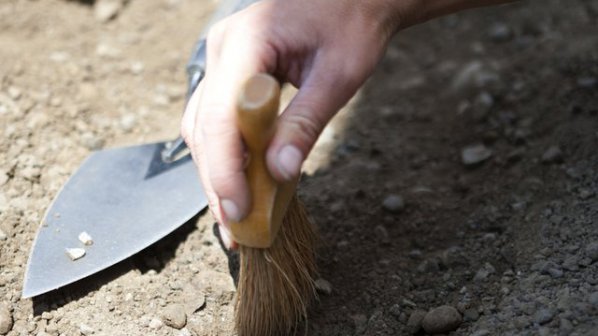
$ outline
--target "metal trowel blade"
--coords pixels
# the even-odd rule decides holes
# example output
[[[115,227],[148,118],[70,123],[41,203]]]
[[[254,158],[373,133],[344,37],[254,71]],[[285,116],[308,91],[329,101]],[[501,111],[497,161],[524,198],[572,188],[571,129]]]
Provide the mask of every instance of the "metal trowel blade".
[[[25,276],[22,297],[29,298],[56,289],[91,275],[129,257],[147,247],[175,230],[207,206],[207,201],[195,167],[189,154],[171,163],[160,162],[160,154],[166,143],[160,143],[103,150],[94,153],[88,157],[62,188],[47,211],[32,247]],[[85,255],[73,261],[66,252],[68,248],[85,249]],[[92,245],[86,245],[77,238],[83,232],[87,232],[93,241]]]

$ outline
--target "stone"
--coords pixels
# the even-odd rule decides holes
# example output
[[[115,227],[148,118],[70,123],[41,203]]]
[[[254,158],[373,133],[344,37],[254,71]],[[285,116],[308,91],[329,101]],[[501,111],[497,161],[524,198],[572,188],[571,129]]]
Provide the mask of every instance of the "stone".
[[[65,251],[68,257],[73,261],[75,261],[85,256],[86,252],[84,249],[80,248],[66,248]]]
[[[592,262],[594,262],[598,261],[598,241],[593,241],[595,242],[592,242],[586,246],[585,251],[586,256],[592,260]]]
[[[389,212],[393,213],[397,213],[401,212],[404,208],[405,207],[405,203],[403,197],[399,195],[395,194],[389,194],[384,200],[382,204],[383,209]]]
[[[472,321],[477,321],[479,318],[479,313],[477,309],[473,308],[468,308],[463,312],[464,316],[463,316],[465,321],[471,322]]]
[[[184,306],[179,304],[172,304],[167,306],[162,313],[162,320],[164,324],[170,327],[181,330],[186,325],[187,321],[187,317]]]
[[[426,312],[422,310],[414,310],[409,317],[408,321],[407,322],[407,331],[412,334],[414,334],[418,333],[421,329],[423,320],[426,315]]]
[[[13,326],[13,317],[11,312],[6,305],[2,304],[0,304],[0,335],[4,335],[8,334],[11,330]]]
[[[123,0],[100,0],[95,2],[94,7],[94,15],[97,21],[102,22],[100,23],[105,23],[116,18],[121,11],[123,7]]]
[[[544,152],[541,158],[541,161],[546,164],[557,163],[562,163],[563,161],[563,154],[559,147],[557,146],[551,146]]]
[[[496,272],[495,268],[489,263],[485,263],[485,265],[477,271],[474,277],[474,281],[479,282],[487,280],[488,278],[491,274],[495,274]]]
[[[155,330],[162,328],[163,324],[164,325],[162,321],[158,319],[154,318],[153,318],[149,321],[148,326],[148,327],[152,329],[157,329]]]
[[[81,232],[78,237],[79,241],[85,245],[88,246],[93,244],[93,240],[91,236],[86,232]]]
[[[136,124],[136,118],[134,114],[126,114],[121,117],[119,124],[120,128],[125,132],[129,132],[132,131]]]
[[[598,291],[595,292],[589,295],[588,299],[588,303],[589,303],[597,309],[598,309]]]
[[[331,283],[324,279],[320,278],[315,281],[315,287],[317,291],[326,295],[331,295],[331,294],[333,290]]]
[[[90,132],[86,132],[88,133],[84,133],[81,137],[81,141],[84,146],[88,149],[93,151],[101,149],[104,145],[104,140],[100,137]]]
[[[551,321],[554,316],[554,312],[551,310],[547,308],[542,308],[537,311],[534,315],[534,321],[539,324],[542,325],[547,323]]]
[[[462,322],[462,318],[458,311],[454,307],[448,306],[440,306],[429,311],[425,316],[422,322],[423,329],[430,334],[436,334],[449,332],[455,330],[459,327]]]
[[[491,40],[495,42],[505,42],[511,39],[512,35],[512,31],[510,27],[507,25],[503,23],[497,23],[492,26],[491,27],[488,32],[488,35]]]
[[[482,144],[475,144],[462,149],[461,154],[462,163],[468,166],[474,166],[479,164],[491,157],[493,153],[491,149],[488,148]]]
[[[0,228],[0,241],[4,241],[7,240],[8,237],[6,233]]]
[[[79,330],[82,335],[90,335],[94,333],[94,329],[87,325],[83,323],[79,325]]]

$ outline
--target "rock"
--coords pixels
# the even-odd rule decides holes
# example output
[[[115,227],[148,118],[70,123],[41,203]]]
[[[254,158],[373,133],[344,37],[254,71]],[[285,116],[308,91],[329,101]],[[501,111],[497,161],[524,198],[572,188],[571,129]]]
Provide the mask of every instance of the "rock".
[[[479,318],[479,313],[477,309],[473,308],[469,308],[464,311],[464,316],[463,316],[465,321],[477,321]]]
[[[185,308],[179,304],[171,304],[165,308],[162,314],[162,320],[164,324],[170,327],[177,329],[181,329],[186,326],[187,321],[187,317],[185,312]]]
[[[407,331],[410,333],[414,334],[418,333],[421,329],[423,320],[426,315],[426,312],[422,310],[416,310],[411,313],[407,322]]]
[[[374,229],[374,231],[378,240],[384,244],[389,244],[390,242],[390,240],[388,232],[384,226],[382,225],[377,225]]]
[[[542,325],[547,323],[551,321],[554,316],[554,312],[551,310],[547,308],[543,308],[539,310],[534,314],[534,321],[537,323]]]
[[[544,152],[541,158],[542,162],[547,164],[554,163],[562,163],[563,161],[563,154],[559,147],[557,146],[551,146]]]
[[[462,322],[462,318],[458,311],[454,307],[448,306],[441,306],[431,310],[427,313],[423,319],[422,324],[423,328],[427,333],[432,334],[436,334],[448,332],[452,331],[457,329]]]
[[[121,117],[119,124],[120,128],[125,132],[130,132],[135,127],[136,123],[136,118],[134,114],[126,114]]]
[[[7,240],[8,237],[6,233],[0,228],[0,241],[4,241]]]
[[[84,146],[88,149],[94,151],[92,150],[97,150],[101,149],[104,145],[104,140],[98,136],[90,132],[86,132],[88,133],[84,133],[81,137],[81,141]]]
[[[598,309],[598,291],[595,292],[589,295],[588,299],[588,303],[589,303],[597,309]]]
[[[393,194],[389,194],[384,200],[382,205],[383,209],[389,212],[393,213],[397,213],[401,212],[404,208],[405,207],[405,203],[403,197],[399,195]]]
[[[80,248],[66,248],[65,251],[68,257],[73,261],[77,260],[85,256],[86,252],[84,249]]]
[[[149,322],[148,327],[152,329],[157,329],[155,330],[162,328],[163,324],[164,323],[160,320],[155,318],[152,318]]]
[[[593,190],[583,188],[579,190],[579,198],[583,200],[587,200],[591,198],[596,195],[595,194]]]
[[[492,26],[488,31],[488,35],[491,40],[495,42],[505,42],[511,39],[512,35],[512,31],[511,31],[510,27],[503,23],[497,23]]]
[[[87,325],[82,323],[79,327],[79,330],[82,335],[90,335],[94,333],[94,329]]]
[[[11,85],[8,89],[8,93],[11,98],[16,101],[19,100],[22,94],[21,90],[16,87],[12,86]]]
[[[7,183],[9,179],[8,173],[5,170],[1,169],[0,170],[0,186],[1,186]]]
[[[496,273],[496,271],[494,267],[489,263],[485,263],[485,265],[477,271],[474,277],[474,281],[479,282],[484,281],[492,274]]]
[[[598,261],[598,241],[593,241],[595,242],[592,242],[586,246],[585,251],[586,256],[592,260],[592,262],[594,262]]]
[[[577,79],[577,85],[579,88],[586,89],[590,89],[595,87],[598,86],[598,78],[594,77],[581,77]]]
[[[196,312],[200,310],[205,306],[206,300],[205,294],[201,292],[195,290],[189,291],[187,286],[183,291],[186,295],[188,297],[186,301],[186,310],[187,315],[191,315]]]
[[[331,283],[326,280],[322,278],[320,278],[315,281],[315,287],[317,291],[326,295],[331,295],[333,289]]]
[[[365,315],[361,314],[357,314],[352,316],[351,317],[354,322],[356,331],[355,330],[355,334],[360,334],[364,332],[367,326],[367,318]]]
[[[78,237],[79,241],[85,245],[88,246],[93,244],[93,240],[91,236],[86,232],[81,232]]]
[[[462,162],[467,166],[473,166],[481,163],[486,160],[492,156],[492,151],[482,144],[475,144],[462,149],[461,156]]]
[[[105,23],[117,17],[119,13],[120,13],[122,9],[124,4],[122,0],[100,0],[95,2],[94,7],[94,15],[97,20],[102,23]]]
[[[481,62],[476,60],[465,65],[455,76],[451,85],[453,91],[462,92],[476,88],[483,88],[499,81],[499,76],[497,73],[490,69]]]
[[[11,330],[13,326],[13,318],[11,312],[6,305],[2,304],[0,304],[0,335],[4,335],[8,334]]]

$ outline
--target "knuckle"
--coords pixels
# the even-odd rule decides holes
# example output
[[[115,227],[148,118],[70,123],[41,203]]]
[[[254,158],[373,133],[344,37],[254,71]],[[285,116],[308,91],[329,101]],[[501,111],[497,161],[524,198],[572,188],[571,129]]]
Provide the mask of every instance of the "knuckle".
[[[309,117],[305,115],[301,114],[296,114],[289,116],[286,120],[287,126],[291,133],[292,134],[297,134],[305,145],[309,148],[315,143],[324,126],[324,122],[320,120],[314,116]]]

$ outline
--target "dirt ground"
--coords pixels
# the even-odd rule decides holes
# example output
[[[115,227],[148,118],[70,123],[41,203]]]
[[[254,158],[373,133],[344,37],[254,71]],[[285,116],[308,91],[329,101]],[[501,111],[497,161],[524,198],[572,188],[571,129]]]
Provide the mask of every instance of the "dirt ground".
[[[308,163],[299,191],[322,235],[323,243],[318,252],[321,275],[333,289],[321,295],[311,311],[305,335],[395,335],[421,334],[421,316],[440,305],[457,309],[454,335],[596,335],[598,328],[598,33],[598,2],[590,0],[532,1],[461,13],[409,29],[396,37],[373,77],[320,139],[319,147]],[[212,217],[204,213],[141,253],[83,281],[32,300],[20,297],[27,258],[44,211],[65,181],[91,150],[175,138],[186,91],[184,67],[192,45],[217,1],[163,0],[131,0],[105,23],[95,17],[93,1],[4,0],[0,6],[0,335],[232,335],[232,300],[235,289],[227,257],[214,234]],[[177,328],[169,326],[185,317]]]

